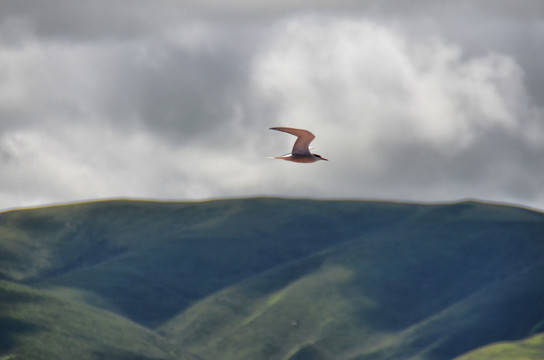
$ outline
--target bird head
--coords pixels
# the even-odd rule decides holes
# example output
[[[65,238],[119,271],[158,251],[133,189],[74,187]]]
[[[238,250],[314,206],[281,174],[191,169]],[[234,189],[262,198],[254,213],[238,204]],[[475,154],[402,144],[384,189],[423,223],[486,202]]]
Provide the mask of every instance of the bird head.
[[[320,155],[316,154],[313,154],[314,156],[321,160],[323,160],[327,161],[329,160],[325,158]]]

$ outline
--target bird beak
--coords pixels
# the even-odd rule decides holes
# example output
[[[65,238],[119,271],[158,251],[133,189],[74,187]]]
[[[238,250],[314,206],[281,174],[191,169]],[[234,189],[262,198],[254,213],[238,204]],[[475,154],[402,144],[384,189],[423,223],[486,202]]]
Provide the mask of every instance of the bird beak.
[[[321,159],[327,161],[329,160],[327,159],[322,157]]]

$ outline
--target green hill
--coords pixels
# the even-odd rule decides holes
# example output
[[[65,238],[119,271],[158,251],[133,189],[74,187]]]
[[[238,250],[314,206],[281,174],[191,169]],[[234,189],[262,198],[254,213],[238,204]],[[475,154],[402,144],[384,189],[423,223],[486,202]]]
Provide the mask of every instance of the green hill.
[[[499,344],[493,344],[473,351],[463,356],[457,358],[457,360],[537,360],[544,358],[544,334],[539,334],[522,341],[498,343]]]
[[[473,202],[431,205],[352,201],[323,201],[256,198],[202,202],[179,202],[105,201],[5,212],[0,217],[0,358],[49,359],[286,359],[449,359],[493,342],[518,340],[544,329],[544,249],[544,214],[526,209]]]
[[[0,354],[4,355],[1,359],[150,359],[183,359],[188,360],[196,358],[184,353],[175,345],[152,331],[114,313],[85,304],[86,294],[66,289],[48,291],[44,290],[40,291],[24,286],[0,280]],[[77,297],[80,301],[76,301],[72,298]]]

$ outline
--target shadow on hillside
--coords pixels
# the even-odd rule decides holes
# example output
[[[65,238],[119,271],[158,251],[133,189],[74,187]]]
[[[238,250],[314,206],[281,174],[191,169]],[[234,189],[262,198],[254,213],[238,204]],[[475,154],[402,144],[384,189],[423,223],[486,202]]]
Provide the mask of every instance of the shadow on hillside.
[[[0,317],[0,354],[4,354],[8,352],[14,348],[17,344],[17,337],[24,333],[32,332],[36,332],[41,329],[37,326],[28,322],[27,322],[6,317]]]
[[[137,354],[128,351],[124,351],[113,349],[112,350],[100,351],[93,351],[93,358],[99,359],[120,360],[164,360],[164,357],[150,357]]]
[[[17,337],[24,333],[41,331],[42,329],[38,326],[30,322],[13,318],[10,312],[10,308],[25,303],[41,303],[43,298],[35,294],[12,289],[7,284],[4,288],[4,285],[8,283],[0,282],[0,354],[7,353],[17,345]]]
[[[407,356],[406,349],[417,349],[426,348],[425,356],[432,359],[449,359],[481,346],[494,342],[519,340],[537,332],[542,326],[539,322],[544,316],[544,288],[534,285],[544,283],[544,260],[540,258],[523,268],[519,268],[508,275],[503,275],[483,281],[472,279],[468,276],[444,282],[442,286],[437,282],[432,283],[402,280],[410,284],[412,291],[402,287],[402,281],[392,284],[381,291],[380,298],[381,308],[368,311],[362,311],[359,316],[374,327],[383,331],[393,329],[401,334],[398,348]],[[373,354],[381,358],[394,354],[395,350],[383,349]],[[400,293],[405,296],[395,296]]]
[[[39,295],[28,292],[19,291],[15,290],[15,291],[7,288],[3,288],[0,282],[0,310],[4,310],[6,306],[12,304],[16,304],[33,302],[37,303],[38,302],[42,302],[43,298]]]

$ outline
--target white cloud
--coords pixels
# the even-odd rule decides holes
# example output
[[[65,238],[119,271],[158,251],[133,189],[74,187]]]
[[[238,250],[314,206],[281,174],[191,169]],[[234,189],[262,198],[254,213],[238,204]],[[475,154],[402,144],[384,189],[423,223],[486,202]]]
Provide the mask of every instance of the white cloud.
[[[448,43],[435,36],[414,41],[399,32],[367,20],[361,21],[345,18],[303,17],[290,19],[276,26],[269,41],[255,60],[252,81],[258,97],[270,108],[274,108],[282,124],[314,129],[325,156],[343,165],[331,164],[334,169],[322,185],[322,191],[345,196],[350,195],[436,200],[460,197],[515,198],[504,194],[512,189],[521,172],[509,172],[516,164],[497,166],[503,162],[516,161],[492,139],[499,133],[509,141],[518,142],[522,145],[514,151],[544,142],[541,110],[530,103],[525,88],[522,69],[510,56],[491,52],[474,58],[467,56],[458,45]],[[482,143],[500,147],[492,153],[481,150]],[[538,182],[530,184],[532,196],[543,188]],[[482,171],[472,164],[471,157],[479,160]],[[506,192],[505,182],[512,182]]]
[[[478,58],[465,58],[458,46],[447,44],[436,38],[424,39],[420,42],[410,42],[399,33],[367,21],[308,17],[288,21],[277,27],[273,38],[256,61],[253,73],[254,86],[265,100],[279,107],[279,117],[290,123],[309,126],[317,124],[333,128],[350,129],[349,134],[362,142],[393,141],[423,141],[441,148],[448,147],[449,151],[469,146],[485,129],[497,127],[510,131],[518,131],[523,124],[517,117],[523,109],[519,109],[520,102],[526,107],[521,68],[510,58],[499,54],[491,54]]]
[[[146,6],[126,12],[99,13],[99,4],[62,6],[63,0],[56,1],[60,12],[37,12],[2,22],[0,38],[0,193],[0,208],[62,201],[127,196],[140,198],[183,199],[258,195],[403,199],[434,201],[472,197],[544,205],[544,158],[541,153],[544,146],[543,109],[535,104],[535,93],[528,94],[527,79],[533,80],[538,90],[539,78],[518,60],[529,58],[483,44],[488,32],[475,32],[472,27],[465,33],[477,33],[481,41],[471,39],[470,52],[463,37],[444,36],[455,31],[406,31],[418,21],[397,11],[389,18],[354,12],[344,17],[337,15],[352,6],[346,2],[338,9],[332,3],[316,8],[306,6],[242,5],[225,17],[204,5],[193,4],[190,10],[200,15],[191,20],[174,12],[184,7],[161,1],[156,11]],[[264,159],[290,151],[294,138],[286,134],[269,131],[267,127],[282,125],[307,128],[316,133],[315,151],[331,161],[304,165]],[[421,29],[440,29],[440,21],[431,17],[431,8],[424,8],[432,24]],[[92,19],[100,13],[99,25],[76,24],[88,14]],[[492,35],[495,44],[504,36]],[[528,34],[526,27],[515,34]],[[260,16],[244,18],[248,12]],[[485,20],[473,26],[485,27]],[[446,9],[436,13],[445,17]]]

